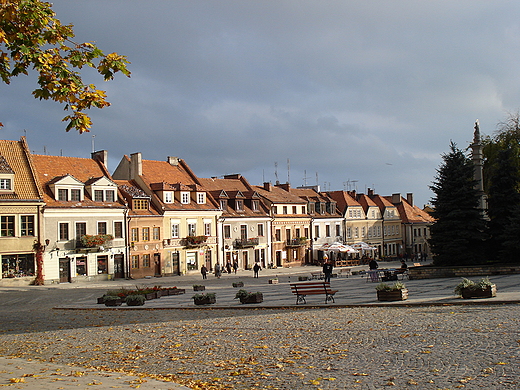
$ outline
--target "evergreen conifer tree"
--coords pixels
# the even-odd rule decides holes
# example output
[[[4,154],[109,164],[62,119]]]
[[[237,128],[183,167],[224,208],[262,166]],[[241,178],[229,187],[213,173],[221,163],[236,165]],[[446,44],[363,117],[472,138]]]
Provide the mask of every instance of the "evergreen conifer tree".
[[[479,191],[475,188],[474,171],[474,166],[471,160],[451,141],[449,153],[442,156],[444,162],[437,171],[437,175],[431,188],[435,195],[431,202],[435,210],[433,215],[436,219],[430,230],[431,234],[430,245],[434,259],[434,265],[470,265],[485,262],[485,256],[483,255],[486,223],[481,212],[478,208],[479,202]]]

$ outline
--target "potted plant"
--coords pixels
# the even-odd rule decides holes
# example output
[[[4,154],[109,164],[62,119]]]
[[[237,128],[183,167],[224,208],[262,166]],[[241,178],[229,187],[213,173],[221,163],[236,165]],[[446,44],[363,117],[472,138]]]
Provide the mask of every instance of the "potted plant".
[[[144,305],[146,299],[145,298],[142,294],[133,294],[126,296],[125,301],[125,302],[127,305],[128,306],[140,306]]]
[[[205,286],[203,285],[193,285],[193,291],[205,291]]]
[[[466,278],[462,278],[462,280],[455,288],[455,293],[465,299],[476,298],[488,298],[495,297],[497,289],[495,284],[490,281],[488,277],[484,277],[479,282],[475,282]]]
[[[259,303],[263,302],[263,294],[260,292],[251,293],[243,289],[240,289],[236,294],[235,299],[239,299],[242,304],[255,303]]]
[[[195,305],[200,305],[211,304],[216,303],[216,294],[214,293],[209,293],[205,294],[204,293],[200,294],[196,294],[192,297],[194,300]]]
[[[278,279],[276,276],[275,278],[269,279],[268,282],[270,284],[278,284]]]
[[[119,296],[115,295],[104,295],[103,297],[104,305],[110,307],[121,306],[122,302],[122,300]]]
[[[241,281],[242,282],[232,283],[232,286],[235,288],[244,287],[244,283]]]
[[[381,283],[376,286],[377,295],[378,301],[395,301],[406,300],[408,297],[408,290],[403,282],[397,282],[392,285],[388,285],[387,283]]]

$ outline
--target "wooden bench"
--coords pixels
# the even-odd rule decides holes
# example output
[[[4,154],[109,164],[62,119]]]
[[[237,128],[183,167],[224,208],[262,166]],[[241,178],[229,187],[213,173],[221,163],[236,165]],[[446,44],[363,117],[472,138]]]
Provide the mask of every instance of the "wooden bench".
[[[307,282],[305,283],[291,283],[290,285],[292,293],[297,296],[296,303],[297,305],[301,302],[306,303],[305,297],[308,295],[318,295],[325,294],[325,304],[329,301],[335,302],[334,299],[334,294],[339,290],[331,290],[330,283],[326,282]]]

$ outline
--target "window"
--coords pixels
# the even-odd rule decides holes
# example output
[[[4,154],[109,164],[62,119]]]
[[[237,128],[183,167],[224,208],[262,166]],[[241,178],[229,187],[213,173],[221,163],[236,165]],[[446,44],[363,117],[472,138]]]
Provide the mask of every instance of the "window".
[[[189,192],[182,192],[181,195],[181,203],[184,204],[189,204],[190,202],[190,196]]]
[[[117,221],[115,222],[114,223],[114,238],[123,238],[123,222]]]
[[[196,234],[196,224],[194,223],[188,223],[188,236],[195,236]]]
[[[240,226],[241,238],[243,240],[247,240],[247,235],[248,229],[247,225],[242,225]]]
[[[102,202],[104,200],[103,197],[103,191],[101,190],[94,190],[94,200],[98,202]]]
[[[293,214],[297,214],[297,206],[293,206],[292,208],[292,212]]]
[[[1,178],[0,181],[0,190],[11,190],[12,188],[11,179],[3,178]]]
[[[105,222],[98,222],[97,225],[97,234],[100,235],[106,235],[107,233],[107,223]]]
[[[355,227],[354,230],[354,234],[355,238],[358,238],[359,232],[358,227]]]
[[[71,189],[71,201],[80,201],[81,199],[81,190],[79,189]]]
[[[156,241],[160,240],[161,239],[160,236],[160,227],[153,227],[153,240]]]
[[[139,228],[131,228],[131,241],[134,242],[138,242],[139,240]]]
[[[134,269],[138,269],[139,267],[139,255],[132,255],[131,258],[131,268]]]
[[[347,238],[350,238],[348,239],[352,238],[352,229],[353,228],[349,227],[347,229]]]
[[[115,200],[115,191],[113,190],[107,190],[106,193],[106,201],[109,202],[114,202]]]
[[[1,216],[0,219],[0,236],[3,237],[14,237],[15,233],[15,217],[13,216]]]
[[[205,222],[204,225],[204,234],[207,236],[211,236],[211,223],[209,222]]]
[[[362,227],[362,233],[361,233],[363,238],[366,237],[366,228],[364,227]]]
[[[282,214],[287,214],[288,213],[287,206],[283,206],[282,211],[283,209]]]
[[[175,223],[171,225],[171,234],[172,238],[179,238],[179,224]]]
[[[304,228],[304,237],[308,238],[309,236],[309,228],[305,227],[307,228]]]
[[[86,235],[86,223],[84,222],[77,222],[76,225],[76,239],[79,240],[80,240],[82,236]]]
[[[277,241],[281,241],[281,231],[280,229],[276,229],[275,232],[275,240]]]
[[[301,238],[300,232],[300,228],[296,228],[295,233],[295,237],[299,238],[300,236]]]
[[[21,216],[21,231],[20,233],[22,237],[27,236],[35,236],[34,223],[34,221],[35,217],[31,215],[29,216]]]
[[[136,210],[147,210],[148,208],[148,200],[144,199],[134,199],[133,202],[133,208]]]
[[[330,225],[328,224],[326,225],[325,226],[326,230],[325,235],[326,233],[326,237],[330,237],[331,235]]]
[[[336,235],[337,237],[341,236],[341,226],[338,224],[335,225],[336,231]]]
[[[244,209],[244,207],[243,200],[241,200],[237,199],[236,202],[236,210],[239,211],[243,211]]]
[[[252,210],[255,211],[259,211],[259,201],[257,200],[253,200],[252,203]]]
[[[263,237],[264,235],[264,225],[262,224],[258,224],[257,228],[258,232],[258,236]]]
[[[315,225],[315,237],[318,238],[320,237],[320,229],[319,225]]]
[[[149,227],[143,227],[142,230],[142,241],[149,241],[150,239],[150,231]]]
[[[227,200],[225,199],[221,199],[220,202],[220,209],[224,211],[228,210],[227,209]]]
[[[68,199],[68,190],[66,189],[58,189],[58,200],[61,201],[67,201]]]
[[[274,215],[278,214],[278,211],[277,206],[272,206],[272,214],[276,214]]]
[[[173,199],[172,192],[164,192],[164,203],[173,203]]]
[[[301,213],[304,214],[306,213],[306,208],[307,207],[303,206],[301,208]]]
[[[69,239],[69,223],[59,223],[59,240],[62,241],[68,241]]]
[[[205,204],[205,194],[203,193],[197,193],[197,203],[200,204]]]
[[[230,225],[225,225],[223,226],[224,234],[224,238],[226,239],[230,239],[231,237],[231,229]]]
[[[150,266],[150,254],[143,254],[142,257],[142,266],[145,267],[149,268]]]

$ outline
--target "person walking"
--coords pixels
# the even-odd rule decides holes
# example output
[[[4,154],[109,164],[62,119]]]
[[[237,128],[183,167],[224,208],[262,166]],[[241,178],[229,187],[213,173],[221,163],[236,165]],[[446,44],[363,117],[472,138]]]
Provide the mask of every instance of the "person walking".
[[[257,263],[256,262],[253,268],[254,274],[254,278],[258,278],[259,276],[259,272],[261,269],[260,265]]]
[[[226,264],[226,272],[229,274],[231,274],[232,270],[232,266],[230,261],[228,260]]]
[[[323,264],[324,282],[328,283],[326,282],[330,283],[330,279],[332,274],[333,269],[333,265],[329,260],[327,256],[324,257],[325,263]]]
[[[207,279],[207,271],[208,271],[206,266],[204,265],[202,265],[201,269],[202,279]]]
[[[233,263],[233,269],[235,274],[237,273],[238,267],[238,262],[235,260]]]
[[[219,263],[216,263],[215,266],[215,277],[220,278],[221,276],[221,267]]]

